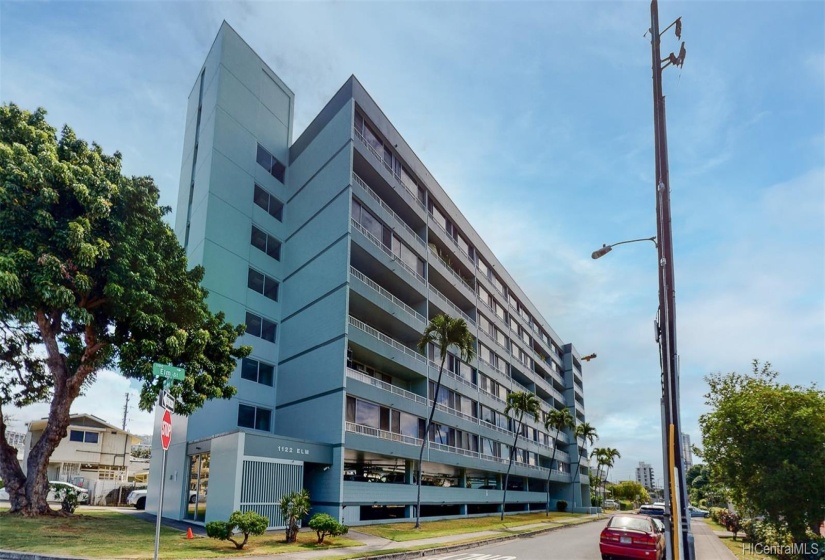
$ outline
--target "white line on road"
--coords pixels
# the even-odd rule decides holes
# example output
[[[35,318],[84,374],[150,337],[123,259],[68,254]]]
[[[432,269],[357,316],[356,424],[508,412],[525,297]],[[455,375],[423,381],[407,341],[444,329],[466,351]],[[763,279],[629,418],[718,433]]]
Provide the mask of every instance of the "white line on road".
[[[465,553],[459,553],[457,554],[450,554],[432,557],[428,560],[517,560],[517,557],[513,556],[507,556],[473,553],[469,554]]]

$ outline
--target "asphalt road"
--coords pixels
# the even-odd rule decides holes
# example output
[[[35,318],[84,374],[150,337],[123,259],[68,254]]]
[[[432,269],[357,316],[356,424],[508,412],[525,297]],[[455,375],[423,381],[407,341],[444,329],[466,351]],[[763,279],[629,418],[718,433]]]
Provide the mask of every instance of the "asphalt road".
[[[521,538],[459,552],[426,556],[430,560],[596,560],[601,560],[599,549],[599,535],[607,520],[577,525],[560,529],[541,535],[529,538]]]

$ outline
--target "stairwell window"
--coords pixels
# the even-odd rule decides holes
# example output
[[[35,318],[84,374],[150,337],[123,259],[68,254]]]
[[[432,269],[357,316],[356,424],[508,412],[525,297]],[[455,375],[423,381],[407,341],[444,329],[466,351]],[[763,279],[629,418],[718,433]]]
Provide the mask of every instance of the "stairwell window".
[[[275,343],[277,330],[277,323],[271,321],[254,314],[247,312],[246,315],[246,333],[263,339]]]
[[[267,212],[278,221],[282,221],[283,215],[283,208],[284,206],[282,202],[270,194],[256,183],[254,191],[254,203]]]
[[[277,158],[259,144],[257,146],[257,154],[256,159],[257,163],[263,167],[275,178],[280,182],[284,184],[285,166]]]
[[[265,385],[273,386],[274,382],[274,366],[263,362],[248,358],[242,359],[241,378]]]
[[[248,278],[248,287],[257,292],[274,301],[278,301],[279,286],[279,282],[273,278],[257,271],[249,267]]]
[[[264,431],[270,431],[272,411],[270,409],[262,408],[241,404],[239,404],[238,415],[238,426]]]
[[[281,242],[274,237],[268,234],[259,228],[253,225],[251,231],[251,244],[277,261],[280,261],[281,255]]]

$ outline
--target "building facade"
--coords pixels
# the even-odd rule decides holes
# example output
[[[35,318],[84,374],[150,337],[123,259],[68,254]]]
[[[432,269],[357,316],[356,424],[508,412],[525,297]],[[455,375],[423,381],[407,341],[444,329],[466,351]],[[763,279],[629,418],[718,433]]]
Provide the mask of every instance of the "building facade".
[[[414,517],[416,464],[430,402],[439,402],[423,463],[421,516],[433,518],[499,512],[512,439],[511,422],[502,413],[508,391],[531,391],[541,398],[544,411],[567,407],[579,423],[585,421],[582,371],[578,352],[556,334],[354,76],[348,79],[296,141],[292,141],[294,94],[231,28],[224,22],[190,93],[175,229],[192,265],[205,265],[210,308],[223,311],[230,322],[247,324],[241,343],[254,347],[232,379],[239,392],[232,399],[211,401],[189,418],[174,417],[164,496],[163,515],[199,522],[226,518],[233,509],[253,509],[268,516],[273,527],[282,523],[276,503],[285,492],[303,487],[310,491],[314,512],[326,512],[348,524]],[[578,451],[570,433],[548,433],[540,419],[525,426],[511,473],[507,511],[545,510],[549,483],[551,509],[560,500],[590,506],[587,468],[572,482]],[[476,357],[468,364],[448,354],[441,392],[433,394],[441,356],[431,347],[424,355],[415,348],[429,320],[441,313],[464,318],[475,338]],[[157,506],[161,453],[153,452],[147,510]]]
[[[636,481],[649,490],[655,490],[655,480],[653,466],[644,462],[639,462],[639,465],[636,469]]]

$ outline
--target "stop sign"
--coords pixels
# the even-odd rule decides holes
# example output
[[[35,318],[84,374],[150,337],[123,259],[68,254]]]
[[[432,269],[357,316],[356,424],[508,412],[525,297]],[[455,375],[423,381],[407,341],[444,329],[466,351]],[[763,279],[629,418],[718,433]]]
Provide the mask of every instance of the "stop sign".
[[[163,416],[162,420],[161,429],[161,440],[162,446],[164,451],[168,449],[171,441],[172,429],[172,424],[170,411],[166,409]]]

